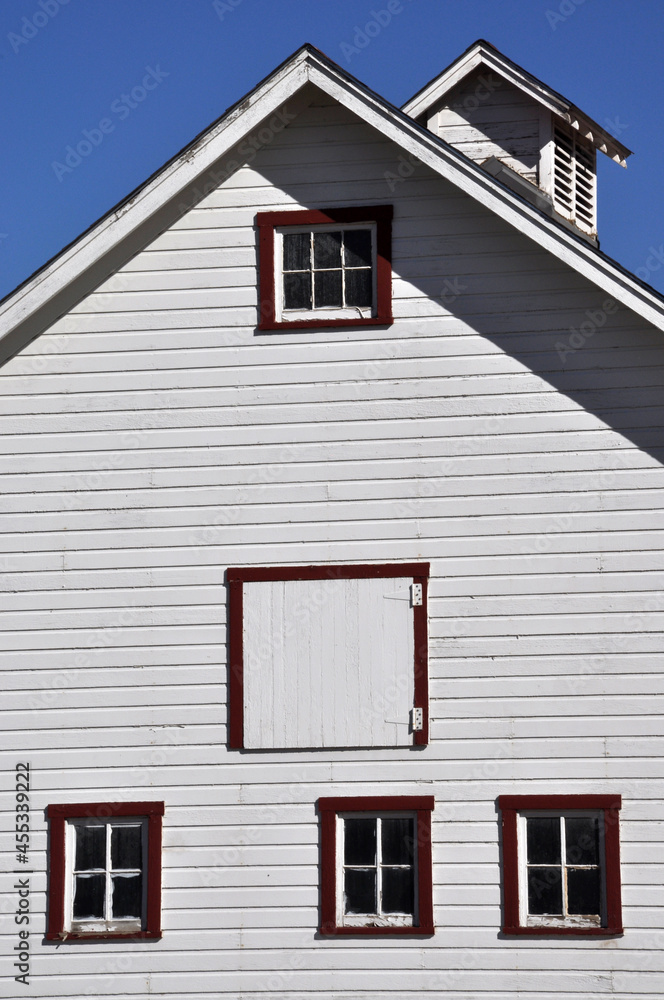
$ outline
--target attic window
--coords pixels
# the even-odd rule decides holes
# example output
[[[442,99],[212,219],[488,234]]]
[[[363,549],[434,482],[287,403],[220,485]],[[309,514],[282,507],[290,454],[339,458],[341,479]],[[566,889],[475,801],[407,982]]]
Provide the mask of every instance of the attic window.
[[[288,228],[280,234],[283,277],[281,305],[284,318],[292,314],[294,318],[302,318],[308,311],[329,309],[332,316],[334,310],[358,310],[362,317],[370,315],[373,298],[372,262],[374,258],[375,226],[332,230],[317,227],[300,229]]]
[[[558,124],[554,124],[554,204],[557,211],[584,232],[591,233],[596,232],[596,159],[594,147],[575,131]]]
[[[259,234],[259,277],[260,297],[259,330],[373,325],[386,325],[392,322],[391,295],[391,206],[374,206],[305,211],[261,212],[256,217]]]

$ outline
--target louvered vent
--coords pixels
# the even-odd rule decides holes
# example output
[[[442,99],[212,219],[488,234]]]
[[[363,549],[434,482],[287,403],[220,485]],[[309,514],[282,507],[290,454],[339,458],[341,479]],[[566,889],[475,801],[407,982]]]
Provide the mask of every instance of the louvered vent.
[[[554,128],[554,204],[557,211],[583,231],[594,234],[596,230],[596,183],[595,148],[575,132],[567,130],[556,124]]]

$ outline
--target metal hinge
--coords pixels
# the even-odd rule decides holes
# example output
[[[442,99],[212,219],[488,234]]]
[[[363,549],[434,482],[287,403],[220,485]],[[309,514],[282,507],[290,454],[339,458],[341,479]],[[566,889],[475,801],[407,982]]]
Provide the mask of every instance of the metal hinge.
[[[411,604],[413,607],[418,606],[422,606],[423,602],[423,595],[422,584],[414,583],[411,586]]]
[[[413,732],[423,730],[424,723],[423,712],[423,708],[419,707],[415,707],[411,709],[411,728]]]

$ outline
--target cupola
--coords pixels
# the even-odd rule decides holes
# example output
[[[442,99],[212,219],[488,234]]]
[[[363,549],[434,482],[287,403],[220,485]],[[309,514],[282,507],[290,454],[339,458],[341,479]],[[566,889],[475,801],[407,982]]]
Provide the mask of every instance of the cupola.
[[[570,102],[514,63],[485,41],[479,40],[445,70],[405,104],[402,110],[539,208],[593,242],[597,243],[596,153],[597,149],[624,167],[631,151]]]

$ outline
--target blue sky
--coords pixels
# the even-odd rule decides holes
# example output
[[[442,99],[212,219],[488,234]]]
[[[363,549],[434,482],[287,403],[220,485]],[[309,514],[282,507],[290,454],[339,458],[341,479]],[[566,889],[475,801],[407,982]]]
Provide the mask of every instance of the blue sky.
[[[385,15],[387,0],[65,0],[2,0],[0,7],[0,79],[2,83],[3,154],[0,193],[0,297],[9,292],[149,176],[304,42],[312,43],[392,103],[400,105],[480,36],[585,110],[635,152],[626,171],[600,155],[599,186],[599,232],[602,249],[664,293],[664,263],[652,253],[664,244],[664,186],[661,181],[664,146],[664,2],[653,0],[391,0],[392,16]],[[88,140],[91,151],[77,163],[66,150]],[[370,39],[363,30],[376,11],[384,25]]]

